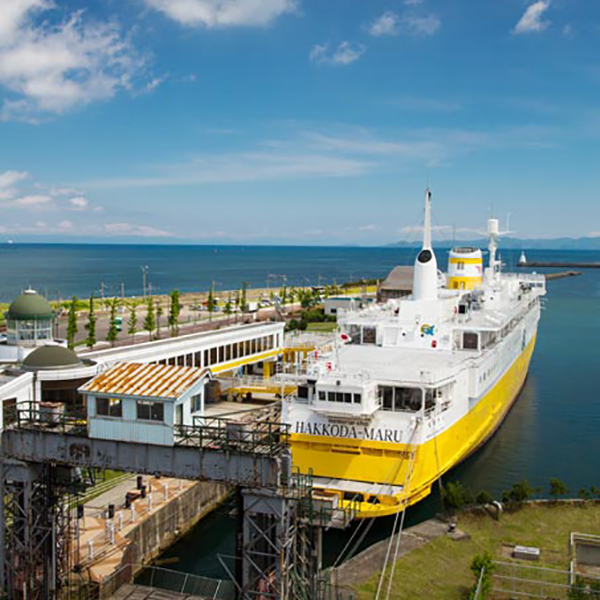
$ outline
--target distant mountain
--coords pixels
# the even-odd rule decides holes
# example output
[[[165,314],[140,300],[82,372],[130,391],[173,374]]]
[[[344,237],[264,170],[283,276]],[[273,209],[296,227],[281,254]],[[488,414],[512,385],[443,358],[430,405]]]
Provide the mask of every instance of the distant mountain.
[[[506,237],[502,237],[500,241],[500,247],[504,249],[529,250],[589,250],[600,251],[600,237],[563,238],[543,239],[526,239]],[[486,248],[488,244],[488,240],[484,238],[473,240],[458,240],[452,244],[446,240],[440,240],[434,241],[434,244],[442,247],[448,247],[453,245],[468,246],[472,246],[480,248]],[[420,240],[414,241],[406,241],[402,240],[387,245],[394,247],[419,247],[421,244]]]

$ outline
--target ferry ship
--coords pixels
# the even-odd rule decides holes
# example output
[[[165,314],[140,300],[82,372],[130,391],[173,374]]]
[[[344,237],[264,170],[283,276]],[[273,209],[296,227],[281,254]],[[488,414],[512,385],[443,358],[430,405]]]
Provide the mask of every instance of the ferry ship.
[[[487,220],[489,260],[485,269],[481,249],[455,246],[449,253],[447,274],[439,272],[431,238],[431,192],[427,189],[422,247],[415,261],[412,295],[339,313],[336,341],[309,354],[293,375],[298,393],[283,400],[283,420],[290,425],[293,462],[300,472],[313,474],[315,487],[336,506],[357,507],[357,518],[371,518],[394,514],[428,496],[436,480],[484,444],[502,422],[525,382],[535,343],[545,285],[544,275],[504,273],[497,249],[501,234],[497,218]]]

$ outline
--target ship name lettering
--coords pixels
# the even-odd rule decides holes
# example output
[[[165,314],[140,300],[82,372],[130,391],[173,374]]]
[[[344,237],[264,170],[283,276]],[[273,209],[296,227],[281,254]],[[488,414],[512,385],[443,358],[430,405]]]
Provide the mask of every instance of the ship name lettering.
[[[358,427],[353,425],[321,423],[313,423],[301,421],[296,421],[295,426],[295,433],[327,437],[337,437],[353,439],[361,439],[386,442],[401,443],[402,439],[402,432],[394,429],[384,429],[364,427]]]

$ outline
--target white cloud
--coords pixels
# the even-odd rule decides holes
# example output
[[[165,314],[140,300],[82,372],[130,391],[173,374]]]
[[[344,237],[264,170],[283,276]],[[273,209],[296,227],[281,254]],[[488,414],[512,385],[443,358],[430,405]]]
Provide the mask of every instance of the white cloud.
[[[44,0],[9,0],[9,10],[5,11],[5,0],[0,17],[0,85],[7,89],[11,95],[4,101],[0,117],[5,120],[14,118],[35,121],[44,115],[61,113],[71,108],[114,96],[118,90],[130,88],[137,73],[143,64],[130,41],[122,36],[118,26],[114,23],[91,22],[85,19],[83,11],[73,13],[65,20],[57,24],[51,24],[48,19],[37,25],[33,17],[49,11],[51,17],[58,5]]]
[[[0,174],[0,201],[12,199],[18,193],[13,186],[29,176],[27,172],[7,171]]]
[[[147,83],[145,87],[145,91],[150,92],[151,92],[158,88],[165,80],[166,82],[166,77],[156,77]]]
[[[391,11],[386,11],[379,17],[372,22],[368,29],[370,34],[377,37],[387,35],[396,35],[399,19],[398,15]]]
[[[420,4],[424,1],[422,0],[404,0],[404,4],[410,6],[415,6]]]
[[[441,28],[441,21],[439,17],[433,14],[425,15],[419,15],[412,12],[408,12],[400,16],[396,13],[392,11],[386,11],[369,25],[368,31],[371,35],[376,37],[387,36],[395,36],[401,33],[405,35],[420,36],[426,37],[434,35]]]
[[[367,171],[370,166],[367,161],[348,157],[334,156],[324,153],[288,151],[284,148],[272,151],[261,151],[211,156],[202,156],[186,163],[166,166],[157,174],[151,176],[133,177],[122,177],[97,181],[89,181],[85,183],[86,188],[105,189],[119,189],[141,187],[154,187],[260,181],[270,181],[319,177],[343,177],[359,175]]]
[[[14,202],[14,204],[21,207],[31,207],[33,208],[42,206],[47,205],[52,202],[52,198],[47,195],[29,195],[18,198]]]
[[[542,31],[550,25],[550,21],[543,19],[544,14],[550,6],[550,0],[538,0],[529,6],[515,27],[512,33],[519,34]]]
[[[281,15],[287,13],[294,12],[296,8],[296,0],[146,0],[146,4],[181,24],[188,26],[203,26],[209,28],[240,26],[265,26]]]
[[[78,197],[71,198],[69,201],[75,210],[84,210],[89,207],[88,206],[88,202],[86,198],[82,196],[78,196]]]
[[[310,61],[319,64],[325,64],[335,66],[344,66],[352,63],[359,59],[365,51],[365,47],[359,44],[353,45],[346,41],[339,43],[336,49],[330,52],[328,44],[318,44],[313,47],[309,55]]]
[[[175,237],[173,234],[167,231],[144,225],[137,225],[121,222],[116,223],[108,223],[103,226],[104,232],[109,235],[116,236],[154,237]]]
[[[407,34],[419,36],[430,36],[435,34],[441,27],[441,20],[435,15],[431,14],[431,15],[422,16],[416,15],[404,15],[400,20],[400,29]]]

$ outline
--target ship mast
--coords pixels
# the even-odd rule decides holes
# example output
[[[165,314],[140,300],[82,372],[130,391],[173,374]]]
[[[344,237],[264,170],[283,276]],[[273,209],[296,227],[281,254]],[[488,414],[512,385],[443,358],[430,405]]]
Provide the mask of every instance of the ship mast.
[[[428,188],[426,191],[423,236],[423,243],[422,248],[415,262],[413,281],[413,300],[437,300],[438,296],[437,263],[435,255],[432,248],[431,221],[431,192]]]

